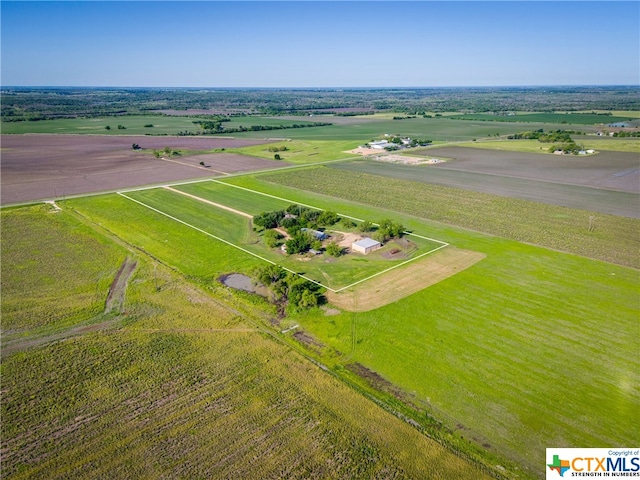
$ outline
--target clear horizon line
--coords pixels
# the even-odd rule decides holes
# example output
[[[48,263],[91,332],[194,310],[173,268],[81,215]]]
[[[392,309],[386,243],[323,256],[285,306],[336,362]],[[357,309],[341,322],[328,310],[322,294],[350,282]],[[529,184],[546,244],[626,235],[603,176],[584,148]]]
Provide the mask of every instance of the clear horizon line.
[[[0,89],[14,89],[21,88],[44,89],[48,88],[57,89],[69,88],[96,89],[102,88],[111,89],[188,89],[192,90],[199,89],[234,90],[307,90],[352,89],[382,90],[389,89],[439,89],[484,88],[537,88],[584,87],[633,87],[640,88],[640,84],[622,83],[596,84],[582,84],[560,83],[558,84],[504,84],[482,85],[409,85],[368,86],[364,85],[348,86],[245,86],[238,87],[230,86],[165,86],[143,85],[134,86],[130,85],[0,85]]]

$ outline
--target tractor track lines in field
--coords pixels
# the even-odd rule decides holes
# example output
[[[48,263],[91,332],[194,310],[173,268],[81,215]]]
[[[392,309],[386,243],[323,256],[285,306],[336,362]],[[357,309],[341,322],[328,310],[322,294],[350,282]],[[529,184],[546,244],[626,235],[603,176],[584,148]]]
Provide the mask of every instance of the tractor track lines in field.
[[[224,205],[217,203],[211,201],[176,189],[170,186],[164,186],[163,188],[170,191],[177,193],[199,201],[216,207],[239,215],[248,218],[252,220],[253,216],[245,212],[240,211]]]

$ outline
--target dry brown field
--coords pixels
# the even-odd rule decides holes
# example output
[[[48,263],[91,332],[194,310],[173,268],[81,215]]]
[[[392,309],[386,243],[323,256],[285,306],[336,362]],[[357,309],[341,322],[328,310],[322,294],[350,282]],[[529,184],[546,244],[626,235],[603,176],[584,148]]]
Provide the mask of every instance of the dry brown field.
[[[58,135],[2,135],[1,140],[1,187],[0,200],[3,205],[120,189],[143,185],[208,177],[229,173],[281,167],[281,162],[233,154],[219,153],[196,155],[186,155],[164,160],[156,158],[148,152],[132,150],[132,143],[138,143],[142,149],[162,149],[166,147],[196,151],[230,148],[260,144],[266,141],[246,139],[184,137]]]
[[[625,152],[603,151],[593,155],[580,156],[541,154],[492,150],[464,147],[442,147],[412,152],[412,154],[420,154],[451,159],[450,161],[436,164],[434,168],[495,175],[534,180],[615,190],[640,194],[640,158],[637,153]]]
[[[370,311],[401,299],[422,290],[443,280],[473,265],[483,259],[485,255],[478,252],[463,250],[449,246],[412,263],[405,267],[396,269],[366,281],[343,292],[335,293],[329,291],[325,294],[330,303],[344,310],[355,312],[361,312]]]

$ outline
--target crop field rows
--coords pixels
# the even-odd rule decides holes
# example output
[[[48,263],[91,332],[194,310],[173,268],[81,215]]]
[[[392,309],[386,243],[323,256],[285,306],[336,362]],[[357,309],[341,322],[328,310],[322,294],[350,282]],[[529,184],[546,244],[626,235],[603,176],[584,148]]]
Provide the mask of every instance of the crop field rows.
[[[318,285],[333,293],[338,293],[430,255],[448,246],[448,243],[412,232],[404,232],[404,237],[413,247],[414,252],[405,254],[400,260],[389,260],[379,256],[371,258],[358,255],[354,258],[344,257],[339,261],[319,258],[292,259],[279,251],[275,252],[264,247],[252,227],[251,217],[268,210],[282,210],[293,204],[318,210],[323,209],[259,191],[211,179],[206,181],[195,181],[156,187],[149,187],[119,191],[118,195],[161,215],[268,263],[280,265],[284,269]],[[340,217],[360,222],[365,220],[340,213]]]

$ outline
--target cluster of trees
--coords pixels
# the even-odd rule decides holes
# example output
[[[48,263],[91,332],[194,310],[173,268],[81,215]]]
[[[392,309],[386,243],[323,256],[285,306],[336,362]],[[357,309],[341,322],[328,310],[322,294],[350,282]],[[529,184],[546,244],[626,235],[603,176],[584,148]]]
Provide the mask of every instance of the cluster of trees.
[[[263,235],[264,243],[270,248],[274,248],[282,244],[283,236],[273,229],[278,228],[284,228],[291,237],[285,242],[287,254],[305,253],[311,249],[318,250],[322,249],[322,241],[307,230],[314,230],[322,226],[330,226],[336,223],[339,219],[338,215],[334,212],[317,210],[293,204],[284,210],[265,212],[253,217],[253,224],[266,230]],[[337,245],[327,249],[327,253],[338,256],[343,252]]]
[[[232,120],[227,117],[215,117],[211,119],[202,120],[198,120],[191,122],[197,125],[200,125],[203,130],[208,133],[218,133],[222,132],[225,128],[221,125],[223,121],[224,122],[229,122]]]
[[[393,238],[399,238],[403,236],[404,230],[404,226],[398,222],[394,222],[390,219],[384,219],[379,222],[380,223],[377,229],[374,233],[372,237],[382,243],[386,242]]]
[[[335,116],[351,117],[351,116],[372,115],[376,112],[372,111],[367,111],[357,112],[353,111],[355,112],[339,112],[335,113]]]
[[[360,232],[366,233],[373,232],[372,237],[382,243],[394,238],[399,238],[403,236],[405,229],[403,225],[390,219],[384,219],[379,221],[377,228],[374,223],[368,220],[362,221],[357,227]]]
[[[338,215],[334,212],[326,210],[318,210],[295,204],[291,204],[287,209],[262,213],[253,217],[253,224],[266,229],[281,227],[286,229],[288,233],[305,228],[315,229],[321,226],[330,226],[336,223],[339,219]]]
[[[253,273],[253,277],[260,282],[269,287],[276,302],[283,303],[291,307],[305,309],[314,307],[318,305],[321,298],[321,294],[319,285],[310,282],[293,273],[289,272],[274,264],[257,267]]]
[[[154,149],[153,152],[155,158],[177,156],[181,155],[180,151],[174,150],[171,147],[167,146],[162,149],[163,150],[158,150]]]
[[[613,133],[613,137],[640,137],[640,132],[638,131],[618,131],[620,132],[615,132]]]
[[[576,155],[583,149],[572,141],[571,142],[560,144],[553,144],[549,149],[550,154],[560,150],[564,154],[572,154]]]
[[[581,134],[581,132],[570,130],[563,130],[559,129],[551,132],[545,133],[543,129],[517,133],[508,136],[508,139],[536,139],[541,142],[546,143],[573,143],[571,136],[573,134]]]

